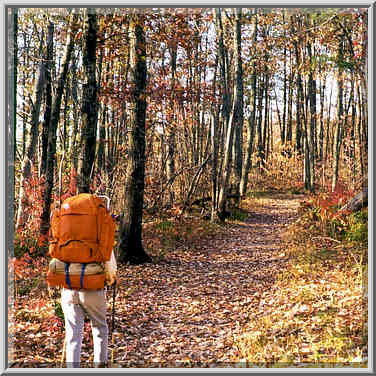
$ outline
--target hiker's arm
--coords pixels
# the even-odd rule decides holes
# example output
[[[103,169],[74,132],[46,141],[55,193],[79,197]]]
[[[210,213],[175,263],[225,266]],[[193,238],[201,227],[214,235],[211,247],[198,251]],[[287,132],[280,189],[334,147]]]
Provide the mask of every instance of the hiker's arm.
[[[114,253],[112,250],[110,260],[106,262],[105,263],[105,269],[106,281],[107,281],[109,285],[111,285],[115,282],[116,278],[117,266],[116,260],[114,254]]]

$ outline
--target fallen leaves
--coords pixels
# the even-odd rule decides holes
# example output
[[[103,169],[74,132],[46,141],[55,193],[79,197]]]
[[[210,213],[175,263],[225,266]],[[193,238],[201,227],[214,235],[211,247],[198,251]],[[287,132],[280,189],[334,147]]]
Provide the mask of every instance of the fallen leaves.
[[[298,200],[270,199],[263,198],[262,203],[253,208],[246,222],[234,222],[201,236],[190,222],[190,230],[184,232],[185,241],[175,239],[168,252],[154,263],[137,266],[119,266],[119,281],[116,299],[115,329],[110,347],[110,357],[113,361],[113,367],[136,367],[144,368],[167,367],[241,367],[299,365],[313,362],[354,361],[365,357],[359,349],[364,348],[363,307],[361,303],[365,298],[359,280],[345,270],[343,261],[336,269],[330,265],[324,270],[315,270],[312,266],[313,255],[306,255],[297,263],[290,251],[283,249],[282,236],[286,224],[294,218]],[[11,328],[14,338],[13,358],[15,367],[34,367],[38,362],[45,367],[59,367],[64,335],[63,321],[55,316],[53,302],[33,291],[18,307]],[[82,356],[82,367],[90,367],[93,352],[89,328],[86,324]],[[111,322],[112,291],[108,292],[108,322]],[[153,242],[156,247],[161,242]],[[349,356],[344,356],[350,348]]]

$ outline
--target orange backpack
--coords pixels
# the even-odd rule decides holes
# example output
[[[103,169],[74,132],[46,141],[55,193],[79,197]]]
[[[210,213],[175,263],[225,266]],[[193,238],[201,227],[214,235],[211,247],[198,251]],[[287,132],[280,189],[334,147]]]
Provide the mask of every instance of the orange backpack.
[[[112,249],[114,245],[115,233],[115,223],[101,198],[92,194],[83,193],[69,198],[64,201],[60,208],[56,210],[52,213],[51,224],[51,238],[49,246],[49,253],[51,257],[70,263],[81,263],[104,262],[110,259]]]

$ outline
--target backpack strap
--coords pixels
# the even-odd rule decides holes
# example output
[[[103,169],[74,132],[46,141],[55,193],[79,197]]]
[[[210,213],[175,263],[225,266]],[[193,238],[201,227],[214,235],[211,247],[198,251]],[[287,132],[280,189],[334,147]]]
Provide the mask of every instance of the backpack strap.
[[[82,290],[84,288],[83,285],[84,276],[85,270],[87,264],[86,263],[82,263],[81,266],[80,282],[80,286]]]
[[[65,265],[65,279],[67,284],[69,288],[70,289],[72,290],[71,282],[70,280],[69,273],[69,269],[70,263],[66,262]]]

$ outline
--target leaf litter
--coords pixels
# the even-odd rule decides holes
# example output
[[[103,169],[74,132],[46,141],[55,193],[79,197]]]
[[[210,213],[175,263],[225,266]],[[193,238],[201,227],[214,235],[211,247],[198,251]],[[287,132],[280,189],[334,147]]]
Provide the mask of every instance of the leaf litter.
[[[138,367],[143,368],[166,367],[244,367],[282,359],[284,344],[304,334],[307,316],[329,308],[330,289],[318,280],[306,281],[297,289],[284,280],[282,286],[278,281],[289,266],[289,255],[285,252],[282,237],[287,225],[296,219],[301,196],[282,197],[274,196],[259,200],[257,204],[246,202],[242,204],[249,212],[248,218],[242,222],[232,221],[212,235],[192,233],[189,242],[180,241],[178,247],[171,249],[154,263],[137,266],[120,265],[116,300],[115,327],[109,349],[112,367]],[[34,299],[29,296],[24,301],[24,309],[17,303],[18,310],[10,329],[14,340],[11,357],[13,367],[60,367],[64,336],[63,319],[56,317],[53,300],[44,295],[45,309],[37,313],[29,312],[27,307]],[[92,344],[90,326],[86,325],[81,357],[82,367],[90,367],[92,360]],[[293,296],[313,288],[325,292],[322,303],[316,306],[308,300],[304,303]],[[312,354],[312,342],[318,341],[313,337],[303,337],[299,339],[299,356],[294,357],[295,363]],[[271,356],[247,357],[244,351],[244,342],[251,348],[256,343],[266,346]],[[316,315],[310,324],[310,335],[320,330],[320,317]],[[112,289],[107,291],[108,305],[108,322],[111,327]],[[260,324],[264,320],[273,320],[275,314],[274,325],[254,327],[252,323]],[[340,317],[348,314],[350,301],[338,314]]]

